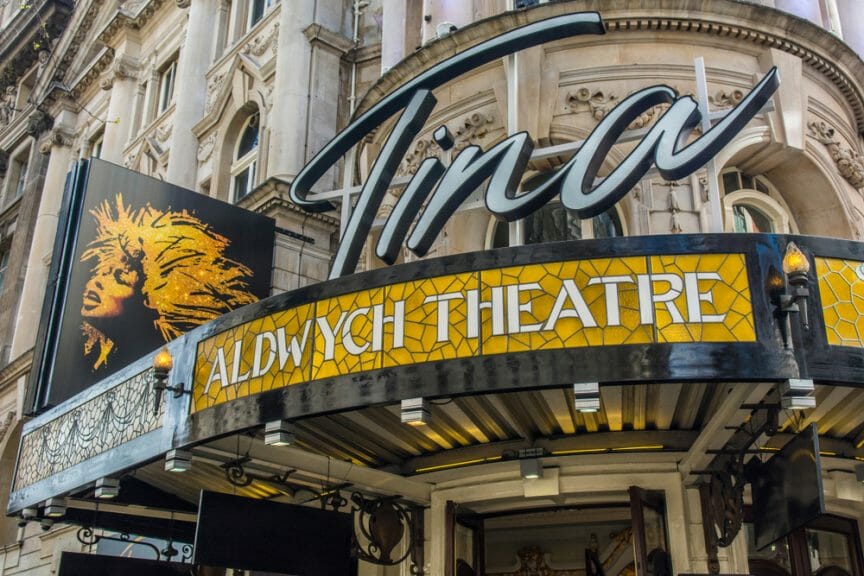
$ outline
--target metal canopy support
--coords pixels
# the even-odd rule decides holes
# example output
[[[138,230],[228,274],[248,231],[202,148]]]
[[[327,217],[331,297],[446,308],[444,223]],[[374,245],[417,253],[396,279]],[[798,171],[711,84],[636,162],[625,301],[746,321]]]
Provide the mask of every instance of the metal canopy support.
[[[707,182],[709,193],[710,227],[709,231],[713,233],[719,233],[723,232],[722,210],[716,161],[712,158],[707,165]],[[694,60],[698,104],[701,115],[701,127],[704,135],[711,129],[712,119],[709,105],[708,90],[704,59],[700,57]]]
[[[519,90],[518,53],[514,53],[507,56],[506,66],[507,82],[507,133],[510,137],[518,131],[519,121],[518,115],[519,99]],[[509,246],[519,246],[523,244],[523,220],[517,220],[509,223]],[[515,9],[514,0],[507,0],[506,7],[507,11],[511,11]]]

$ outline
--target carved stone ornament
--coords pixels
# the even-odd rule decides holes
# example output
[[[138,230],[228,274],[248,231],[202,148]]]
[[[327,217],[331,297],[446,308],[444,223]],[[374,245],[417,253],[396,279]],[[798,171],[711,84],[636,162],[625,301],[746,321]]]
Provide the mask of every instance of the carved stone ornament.
[[[47,130],[51,128],[53,124],[53,118],[45,112],[37,109],[27,118],[27,124],[25,128],[25,132],[32,137],[37,137]]]
[[[12,411],[7,412],[5,416],[1,422],[0,420],[0,441],[2,441],[11,427],[16,418],[17,414],[15,410],[10,410]]]
[[[460,120],[454,132],[454,144],[452,148],[452,156],[456,155],[468,146],[474,144],[488,133],[490,125],[494,123],[494,116],[481,113],[473,113]],[[443,160],[444,156],[443,150],[429,137],[416,140],[397,170],[397,176],[403,176],[414,174],[422,161],[428,157],[436,157]]]
[[[269,48],[274,56],[277,50],[279,30],[279,24],[277,21],[269,30],[266,34],[260,34],[246,44],[243,50],[245,54],[251,54],[258,57],[262,56]]]
[[[104,90],[110,90],[113,86],[114,80],[119,80],[136,77],[136,67],[124,57],[118,56],[113,61],[109,67],[105,71],[100,78],[99,83],[100,87]]]
[[[176,4],[178,8],[183,9],[189,8],[191,4],[191,0],[176,0]]]
[[[721,90],[716,92],[715,95],[709,95],[708,99],[711,106],[716,109],[732,108],[740,103],[743,99],[745,95],[742,90],[735,89],[730,91]]]
[[[603,119],[610,109],[616,105],[619,97],[613,93],[605,93],[601,90],[593,90],[586,87],[582,87],[573,92],[567,94],[566,99],[567,105],[573,113],[577,112],[586,107],[594,119],[598,121]]]
[[[156,129],[155,134],[156,139],[161,143],[166,143],[169,139],[171,135],[172,131],[172,124],[169,122],[164,123]]]
[[[669,104],[659,104],[647,110],[641,114],[632,122],[628,125],[627,129],[632,130],[646,128],[659,118],[670,106]]]
[[[207,90],[207,96],[205,106],[205,113],[209,113],[213,108],[224,83],[226,80],[226,73],[215,75],[208,83]]]
[[[6,87],[5,91],[0,98],[0,126],[5,126],[11,122],[16,112],[15,103],[17,95],[17,90],[15,85],[10,85]]]
[[[200,143],[197,154],[197,159],[200,165],[201,164],[205,163],[211,156],[215,147],[217,136],[215,132],[213,132]]]
[[[70,133],[59,128],[53,128],[43,140],[39,144],[39,149],[42,154],[49,154],[54,146],[71,146],[75,137]]]
[[[864,186],[864,164],[860,155],[850,147],[842,147],[840,140],[835,137],[836,130],[824,122],[808,122],[810,135],[826,146],[840,173],[854,188],[861,190]]]

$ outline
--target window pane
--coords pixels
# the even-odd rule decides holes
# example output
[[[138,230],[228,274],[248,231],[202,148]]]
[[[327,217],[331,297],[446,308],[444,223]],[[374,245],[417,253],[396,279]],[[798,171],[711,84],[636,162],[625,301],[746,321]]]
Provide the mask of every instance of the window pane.
[[[259,120],[259,114],[256,114],[251,117],[241,136],[238,146],[236,158],[238,159],[243,157],[258,147],[259,132],[258,128]]]
[[[722,179],[724,194],[729,194],[738,190],[741,188],[739,178],[738,172],[727,172],[722,175]]]
[[[544,206],[524,219],[525,242],[529,244],[582,239],[581,222],[577,215],[566,210],[562,204],[556,202]]]
[[[829,567],[838,567],[852,574],[852,565],[849,550],[849,543],[846,535],[828,531],[807,529],[806,533],[809,557],[812,571],[816,574],[819,570]]]
[[[509,223],[507,222],[498,221],[495,225],[492,244],[491,248],[501,248],[509,246]]]
[[[17,169],[17,176],[15,192],[15,198],[19,197],[23,194],[26,180],[28,166],[27,162],[19,162]]]
[[[174,79],[176,71],[176,61],[170,63],[166,69],[162,73],[160,79],[160,93],[158,110],[160,113],[167,109],[173,97]]]
[[[239,173],[234,177],[234,198],[236,202],[246,196],[250,191],[251,171],[254,171],[254,165],[249,167],[248,167]]]
[[[3,288],[5,284],[5,278],[8,266],[9,254],[9,250],[5,250],[2,252],[0,252],[0,293],[2,293]]]
[[[611,238],[623,236],[623,231],[617,211],[614,207],[592,219],[594,238]]]
[[[773,223],[769,217],[759,210],[751,206],[742,204],[733,205],[734,223],[734,231],[742,233],[770,233],[774,231]]]
[[[249,26],[250,28],[263,18],[264,13],[266,8],[266,4],[265,0],[250,0],[250,8]]]

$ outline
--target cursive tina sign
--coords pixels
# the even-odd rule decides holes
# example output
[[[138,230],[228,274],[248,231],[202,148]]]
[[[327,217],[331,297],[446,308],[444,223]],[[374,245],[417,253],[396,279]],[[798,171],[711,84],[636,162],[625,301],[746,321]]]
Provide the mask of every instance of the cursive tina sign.
[[[518,187],[534,145],[527,132],[516,133],[485,151],[474,145],[464,148],[447,167],[438,158],[426,158],[419,166],[384,225],[375,252],[385,263],[394,263],[402,242],[419,257],[426,253],[448,219],[478,186],[488,179],[485,200],[488,210],[506,222],[526,217],[560,194],[562,205],[586,219],[605,211],[621,198],[655,165],[663,178],[677,181],[695,172],[727,145],[767,102],[780,84],[776,68],[772,68],[746,97],[719,122],[689,144],[685,144],[702,118],[696,101],[690,96],[679,97],[674,89],[662,85],[645,88],[629,96],[605,116],[578,151],[543,184],[530,192],[518,193]],[[298,174],[290,189],[291,200],[308,211],[328,211],[335,207],[327,201],[316,200],[310,191],[316,182],[352,147],[393,114],[402,111],[362,189],[333,262],[329,278],[336,278],[353,272],[379,207],[402,159],[437,104],[431,91],[461,74],[519,50],[570,36],[605,33],[600,14],[588,12],[557,16],[518,28],[475,46],[428,69],[382,99],[328,143]],[[654,106],[665,103],[671,105],[625,159],[605,178],[596,184],[597,174],[611,148],[632,121]],[[445,151],[453,146],[453,138],[443,125],[433,132],[433,138]]]

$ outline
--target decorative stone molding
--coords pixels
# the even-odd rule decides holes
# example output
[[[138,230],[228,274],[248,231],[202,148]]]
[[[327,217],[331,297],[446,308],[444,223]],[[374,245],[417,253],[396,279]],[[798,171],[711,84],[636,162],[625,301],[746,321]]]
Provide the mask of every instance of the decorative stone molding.
[[[565,100],[572,113],[576,113],[581,109],[587,108],[595,120],[599,121],[603,119],[610,109],[614,108],[619,98],[613,93],[605,93],[601,90],[593,90],[587,87],[580,87],[574,92],[568,93]]]
[[[721,90],[717,91],[714,95],[708,95],[709,103],[713,109],[723,109],[735,107],[737,105],[743,100],[745,94],[742,90],[734,89],[729,91]]]
[[[127,58],[122,56],[116,56],[110,66],[102,75],[99,81],[100,87],[104,90],[110,90],[113,86],[114,81],[130,78],[134,79],[137,75],[137,67],[134,62]]]
[[[39,143],[39,149],[42,154],[49,154],[54,146],[72,146],[74,139],[74,135],[66,130],[56,127],[49,131],[48,135]]]
[[[213,132],[200,143],[197,154],[197,159],[199,164],[204,164],[211,156],[215,148],[217,137],[217,133]]]
[[[15,104],[17,93],[17,89],[15,85],[11,85],[6,87],[5,91],[0,100],[0,127],[8,125],[14,117],[16,111]]]
[[[835,136],[836,130],[824,122],[813,121],[808,123],[808,128],[811,136],[821,143],[826,146],[840,173],[854,188],[861,190],[864,186],[864,162],[859,154],[850,147],[842,147],[840,141]]]
[[[36,109],[27,119],[27,124],[25,128],[25,132],[32,137],[37,137],[53,126],[53,118],[47,113],[42,110]]]
[[[330,30],[316,23],[308,26],[303,32],[313,48],[321,47],[342,56],[355,46],[349,39],[338,33]]]
[[[813,27],[806,36],[790,38],[789,27],[799,25],[793,17],[754,3],[729,2],[709,3],[699,0],[671,0],[648,12],[640,0],[620,0],[604,16],[607,34],[628,36],[647,33],[684,32],[691,35],[693,42],[700,42],[699,37],[710,37],[714,41],[726,41],[739,44],[745,51],[754,45],[760,51],[773,48],[800,58],[807,67],[821,74],[839,89],[854,112],[859,130],[864,132],[864,92],[860,91],[858,78],[862,77],[864,66],[851,49],[838,46],[836,40],[829,32]],[[432,42],[419,54],[410,55],[377,80],[358,103],[356,114],[363,113],[407,79],[418,75],[452,54],[514,27],[564,13],[598,9],[603,3],[573,0],[548,3],[533,10],[502,14],[460,29],[447,36],[446,41]],[[635,12],[633,16],[622,15],[628,10]]]
[[[669,104],[659,104],[647,110],[641,114],[632,122],[628,125],[627,129],[630,130],[645,128],[649,126],[655,122],[670,106]]]
[[[494,123],[494,116],[476,112],[466,116],[459,121],[458,126],[454,131],[454,145],[452,149],[453,155],[457,154],[468,146],[485,136],[489,130],[489,125]],[[421,162],[428,157],[436,157],[443,159],[443,150],[434,142],[431,137],[417,140],[406,155],[397,172],[397,176],[403,176],[415,173]],[[387,206],[383,208],[393,208]]]
[[[81,77],[79,81],[71,87],[69,93],[73,99],[77,100],[88,87],[102,75],[102,73],[110,67],[114,59],[114,53],[112,49],[106,48],[103,52],[91,65]]]
[[[227,77],[226,73],[216,75],[208,81],[207,90],[207,95],[205,105],[205,114],[209,114],[212,110],[218,98]]]
[[[191,0],[176,0],[176,4],[178,8],[183,9],[189,8],[191,5]]]
[[[114,37],[122,28],[137,30],[146,25],[163,4],[166,0],[127,0],[115,13],[113,18],[103,29],[98,36],[98,40],[107,45],[111,44]]]
[[[2,421],[0,421],[0,442],[4,439],[7,433],[11,428],[17,416],[16,410],[8,411]]]
[[[243,52],[258,57],[262,56],[269,48],[274,56],[277,51],[279,31],[279,22],[276,22],[269,30],[266,34],[264,33],[258,35],[246,44],[243,49]]]
[[[163,416],[163,405],[154,413],[151,386],[151,371],[147,370],[115,386],[25,435],[22,439],[14,486],[18,490],[65,470],[161,427]]]
[[[157,141],[163,144],[167,142],[172,134],[172,130],[173,126],[170,121],[159,126],[155,131],[155,136]]]

